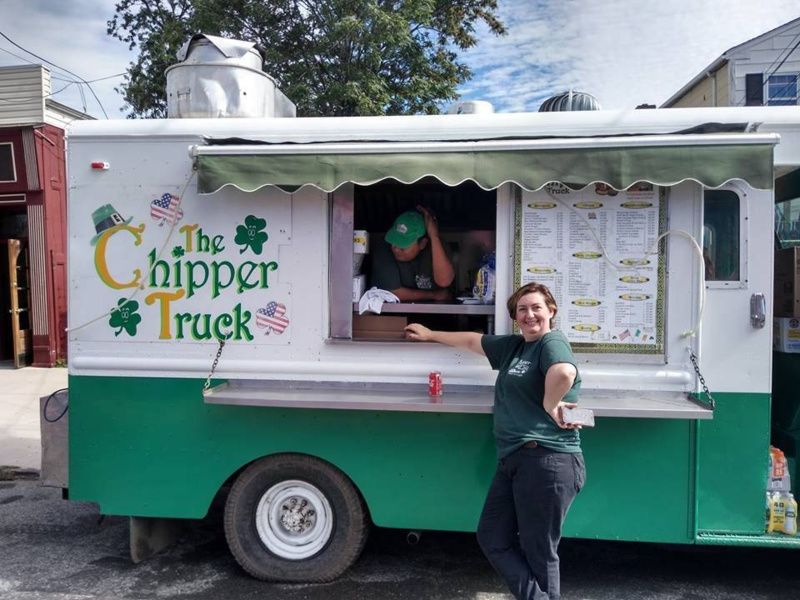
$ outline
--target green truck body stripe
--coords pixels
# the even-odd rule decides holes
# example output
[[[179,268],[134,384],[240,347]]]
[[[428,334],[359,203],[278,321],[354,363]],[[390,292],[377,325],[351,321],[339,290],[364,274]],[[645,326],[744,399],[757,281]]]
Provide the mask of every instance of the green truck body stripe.
[[[474,531],[495,464],[490,415],[297,409],[208,405],[202,401],[202,380],[71,376],[70,381],[70,499],[99,502],[102,513],[160,517],[199,518],[205,515],[216,492],[239,469],[261,456],[284,452],[300,452],[324,458],[347,474],[362,493],[374,523],[383,527]],[[702,532],[756,535],[763,532],[763,505],[769,426],[769,394],[715,394],[718,403],[714,421],[697,424],[691,421],[651,419],[599,419],[597,427],[582,433],[588,478],[567,519],[565,536],[685,543],[694,543],[695,434],[700,436],[697,525]]]

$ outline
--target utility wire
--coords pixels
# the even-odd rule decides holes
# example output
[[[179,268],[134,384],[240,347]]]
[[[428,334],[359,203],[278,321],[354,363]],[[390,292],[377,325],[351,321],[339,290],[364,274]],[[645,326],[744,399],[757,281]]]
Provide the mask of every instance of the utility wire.
[[[115,74],[111,75],[93,79],[87,81],[87,83],[92,83],[119,77],[126,75],[126,72],[122,72]]]
[[[77,78],[87,86],[100,107],[106,119],[108,119],[108,116],[102,104],[89,83],[84,79],[73,72],[70,71],[53,63],[34,53],[29,51],[15,42],[0,30],[0,35],[15,47],[33,56],[49,65],[59,69]],[[85,111],[85,104],[84,109]]]
[[[12,52],[7,49],[0,47],[0,51],[6,52],[6,53],[19,59],[26,63],[32,64],[36,64],[24,57],[19,55]]]
[[[775,69],[770,73],[766,79],[767,83],[771,76],[775,75],[781,67],[791,55],[800,45],[800,39],[798,41],[781,61]],[[779,93],[788,88],[792,84],[790,83],[785,86],[779,90]],[[795,79],[795,85],[797,80]]]
[[[4,52],[22,61],[27,64],[35,65],[40,64],[31,60],[30,59],[15,53],[5,48],[0,47],[0,51]],[[77,83],[81,82],[73,77],[69,78],[61,77],[55,74],[51,74],[51,78],[57,80],[66,82],[69,81]],[[51,65],[58,71],[64,70],[54,65]]]
[[[800,33],[798,33],[786,46],[785,48],[781,50],[769,66],[764,69],[765,73],[769,72],[775,64],[779,61],[784,50],[786,50],[800,38]],[[791,54],[791,51],[788,52]]]
[[[18,98],[0,98],[0,101],[9,103],[16,102],[24,102],[34,100],[39,100],[42,96],[34,96],[36,97]],[[70,81],[65,85],[57,90],[43,96],[46,99],[51,97],[65,90],[73,85],[80,83],[75,81]]]
[[[127,73],[124,72],[111,75],[97,78],[88,80],[84,83],[92,83],[96,82],[110,79],[123,76]],[[83,82],[73,79],[64,78],[53,76],[51,78],[60,81],[69,82],[83,84]]]
[[[800,41],[799,39],[770,74],[771,65],[765,69],[764,76],[762,83],[762,99],[764,95],[763,93],[766,88],[767,95],[765,106],[769,101],[769,79],[776,74],[781,67],[800,45]],[[781,93],[793,86],[798,84],[798,79],[796,75],[794,82],[790,82],[776,91],[774,97],[779,100]],[[747,96],[745,93],[745,96],[738,106],[742,106],[747,100]],[[792,41],[800,37],[799,33]],[[775,65],[777,58],[771,63]],[[795,101],[797,101],[797,97],[795,97]]]

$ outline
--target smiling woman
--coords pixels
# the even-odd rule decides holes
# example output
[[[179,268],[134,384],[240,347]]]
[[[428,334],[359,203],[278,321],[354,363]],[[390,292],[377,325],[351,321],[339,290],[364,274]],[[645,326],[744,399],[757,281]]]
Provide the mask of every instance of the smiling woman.
[[[556,302],[548,288],[543,285],[532,283],[519,288],[507,301],[507,306],[510,316],[518,325],[526,341],[534,341],[550,331],[554,323],[557,307]]]
[[[566,337],[552,327],[558,309],[549,288],[541,284],[529,283],[516,290],[507,301],[509,314],[523,335],[492,336],[474,333],[433,331],[419,324],[411,324],[406,328],[409,339],[420,341],[432,341],[485,355],[498,374],[495,386],[494,431],[498,460],[496,471],[488,492],[478,527],[478,541],[491,564],[504,579],[516,598],[560,598],[559,559],[557,553],[564,518],[573,500],[585,483],[585,467],[576,424],[565,423],[563,409],[575,407],[581,382],[574,357]]]

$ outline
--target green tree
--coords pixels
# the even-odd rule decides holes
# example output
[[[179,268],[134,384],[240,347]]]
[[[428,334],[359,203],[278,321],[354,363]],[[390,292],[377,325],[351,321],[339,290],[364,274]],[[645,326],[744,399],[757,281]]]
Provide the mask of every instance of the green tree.
[[[456,87],[471,77],[470,69],[458,60],[458,52],[477,44],[476,28],[482,24],[497,36],[506,32],[496,13],[496,0],[123,0],[117,2],[114,16],[108,23],[108,33],[140,51],[135,62],[131,62],[121,89],[131,117],[166,117],[165,69],[176,61],[175,56],[180,45],[194,33],[200,32],[256,42],[264,54],[264,70],[271,75],[304,116],[327,116],[436,113],[440,103],[456,99]]]

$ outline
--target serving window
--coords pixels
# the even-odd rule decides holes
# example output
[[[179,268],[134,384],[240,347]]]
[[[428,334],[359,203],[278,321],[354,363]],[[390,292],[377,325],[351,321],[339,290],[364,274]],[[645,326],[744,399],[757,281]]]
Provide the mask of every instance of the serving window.
[[[333,194],[331,244],[331,338],[365,340],[404,340],[403,329],[407,323],[415,321],[440,330],[471,330],[490,334],[494,329],[494,304],[492,300],[474,298],[473,289],[482,266],[491,260],[495,251],[497,202],[495,191],[486,191],[470,181],[451,188],[431,177],[408,185],[391,180],[368,186],[354,185]],[[365,292],[377,284],[375,273],[379,254],[383,255],[384,265],[391,248],[383,238],[397,216],[407,211],[414,211],[422,205],[436,217],[441,243],[454,269],[454,281],[448,286],[446,299],[381,304],[380,314],[370,311],[359,314],[359,300]]]

